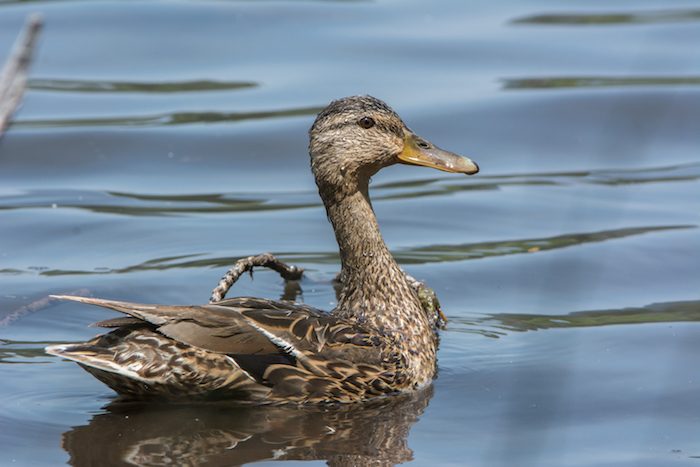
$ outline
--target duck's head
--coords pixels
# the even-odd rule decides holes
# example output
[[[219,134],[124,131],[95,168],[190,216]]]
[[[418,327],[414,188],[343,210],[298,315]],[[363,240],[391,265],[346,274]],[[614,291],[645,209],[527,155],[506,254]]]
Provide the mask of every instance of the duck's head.
[[[344,188],[361,188],[381,168],[398,163],[430,167],[448,172],[472,175],[479,171],[477,164],[465,157],[443,150],[412,132],[395,112],[385,102],[370,96],[352,96],[333,101],[319,113],[310,130],[310,145],[311,165],[319,188],[340,191]]]

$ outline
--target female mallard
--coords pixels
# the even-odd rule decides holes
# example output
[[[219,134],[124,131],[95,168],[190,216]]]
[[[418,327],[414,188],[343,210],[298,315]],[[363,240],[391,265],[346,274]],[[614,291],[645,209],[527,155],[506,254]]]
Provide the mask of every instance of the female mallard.
[[[431,382],[436,368],[436,337],[416,294],[382,240],[368,194],[369,178],[382,168],[398,163],[431,167],[448,172],[475,174],[479,167],[468,159],[440,149],[413,133],[390,107],[372,96],[347,97],[330,103],[317,117],[310,130],[311,168],[339,245],[342,269],[343,286],[336,309],[328,314],[301,304],[242,297],[200,306],[148,305],[71,296],[60,298],[103,306],[130,315],[97,324],[117,329],[84,343],[49,346],[46,352],[75,361],[120,394],[194,399],[229,398],[255,403],[281,403],[353,402],[387,394],[415,390]]]

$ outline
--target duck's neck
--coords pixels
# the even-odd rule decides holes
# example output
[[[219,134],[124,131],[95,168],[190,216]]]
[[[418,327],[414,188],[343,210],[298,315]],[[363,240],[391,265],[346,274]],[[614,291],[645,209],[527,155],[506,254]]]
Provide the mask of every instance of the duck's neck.
[[[372,326],[387,332],[405,329],[406,326],[421,328],[429,325],[416,294],[409,285],[403,272],[399,267],[386,246],[380,232],[368,195],[368,181],[360,181],[357,185],[341,193],[334,191],[325,193],[321,189],[321,194],[339,246],[342,265],[341,277],[342,288],[335,314]]]

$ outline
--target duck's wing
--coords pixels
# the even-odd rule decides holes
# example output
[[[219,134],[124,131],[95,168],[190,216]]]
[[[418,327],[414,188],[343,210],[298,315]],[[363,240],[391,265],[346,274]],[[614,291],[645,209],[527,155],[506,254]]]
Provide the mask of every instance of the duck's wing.
[[[381,337],[352,323],[337,318],[311,307],[294,303],[243,297],[201,306],[179,306],[144,304],[75,296],[53,296],[54,298],[96,305],[127,314],[132,318],[119,318],[98,322],[97,326],[114,327],[132,324],[140,321],[152,324],[158,332],[177,341],[217,353],[254,355],[276,353],[281,350],[295,357],[314,356],[337,357],[341,355],[353,360],[355,355],[368,363],[377,363],[379,355],[368,351],[381,345]]]
[[[351,399],[391,392],[390,382],[394,375],[391,365],[391,358],[387,359],[385,342],[382,336],[304,305],[251,298],[238,298],[201,306],[174,306],[142,304],[73,296],[57,296],[56,298],[103,306],[126,314],[130,317],[98,323],[103,326],[132,326],[136,323],[148,323],[154,332],[180,343],[230,358],[256,382],[272,389],[272,397],[304,400],[315,397],[320,400]]]

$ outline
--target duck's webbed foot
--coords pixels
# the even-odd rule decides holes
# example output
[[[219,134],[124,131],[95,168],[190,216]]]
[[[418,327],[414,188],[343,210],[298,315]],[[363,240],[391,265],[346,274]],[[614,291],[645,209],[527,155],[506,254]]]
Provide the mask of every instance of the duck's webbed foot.
[[[209,302],[212,303],[221,301],[232,286],[246,271],[252,275],[253,268],[257,266],[270,268],[276,271],[286,280],[297,280],[301,278],[304,270],[302,268],[284,263],[270,253],[264,253],[259,255],[255,255],[239,259],[222,278],[212,292]]]

